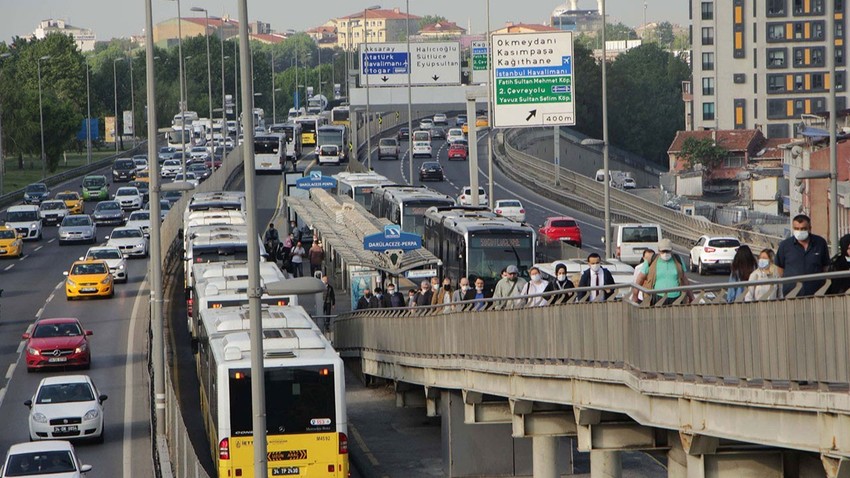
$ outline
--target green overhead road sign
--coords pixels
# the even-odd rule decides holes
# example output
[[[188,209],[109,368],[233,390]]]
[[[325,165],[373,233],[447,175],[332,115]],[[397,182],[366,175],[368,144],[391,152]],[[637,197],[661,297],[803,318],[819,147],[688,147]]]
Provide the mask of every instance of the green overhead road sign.
[[[472,83],[477,84],[486,83],[489,75],[488,60],[488,46],[486,41],[473,41],[471,45]]]
[[[494,102],[493,127],[508,127],[575,125],[574,75],[572,71],[573,49],[572,32],[554,32],[546,32],[493,35],[493,81],[492,86]]]

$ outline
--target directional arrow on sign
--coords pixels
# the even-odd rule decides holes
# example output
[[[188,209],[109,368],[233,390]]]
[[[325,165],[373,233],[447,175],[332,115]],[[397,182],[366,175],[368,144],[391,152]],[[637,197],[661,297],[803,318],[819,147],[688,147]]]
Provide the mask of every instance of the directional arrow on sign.
[[[531,118],[536,117],[537,113],[537,109],[536,109],[529,111],[529,115],[527,116],[526,121],[530,121]]]
[[[435,75],[432,78],[435,82],[439,80],[439,76]]]
[[[387,82],[389,79],[386,75],[385,76],[381,78],[383,82]]]

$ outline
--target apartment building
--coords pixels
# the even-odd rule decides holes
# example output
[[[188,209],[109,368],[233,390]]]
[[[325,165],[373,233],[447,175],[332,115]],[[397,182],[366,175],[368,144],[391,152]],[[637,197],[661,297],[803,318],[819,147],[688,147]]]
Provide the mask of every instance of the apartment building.
[[[55,33],[60,33],[68,35],[72,37],[80,51],[85,52],[93,51],[95,47],[96,37],[95,33],[90,29],[73,26],[60,19],[49,19],[41,21],[34,31],[32,36],[37,39],[44,39],[48,34]]]
[[[690,15],[692,22],[692,70],[693,74],[692,97],[693,129],[761,129],[768,138],[794,136],[802,115],[826,111],[830,81],[826,51],[830,34],[827,30],[827,1],[835,1],[835,23],[837,107],[841,110],[847,107],[846,72],[846,47],[843,41],[846,29],[845,0],[690,0]]]
[[[407,22],[410,22],[410,32],[412,36],[418,32],[418,24],[420,17],[402,12],[397,8],[392,9],[381,9],[361,11],[350,15],[332,20],[336,24],[337,40],[337,46],[346,50],[356,49],[362,43],[372,43],[395,42],[404,40],[407,34]]]

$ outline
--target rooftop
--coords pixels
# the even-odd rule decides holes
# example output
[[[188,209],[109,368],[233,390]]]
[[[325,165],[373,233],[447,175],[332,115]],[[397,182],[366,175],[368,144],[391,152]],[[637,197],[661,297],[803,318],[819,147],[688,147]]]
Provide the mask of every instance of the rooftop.
[[[395,8],[393,9],[381,9],[360,11],[344,17],[339,18],[342,19],[350,19],[354,20],[366,18],[373,19],[400,20],[409,19],[414,20],[418,20],[420,17],[401,12],[399,8]]]
[[[731,152],[745,152],[749,150],[754,141],[758,141],[760,137],[763,138],[761,131],[756,129],[740,130],[710,130],[688,131],[678,131],[672,143],[668,149],[668,153],[674,153],[682,151],[682,148],[686,139],[693,138],[698,140],[715,138],[716,143]]]

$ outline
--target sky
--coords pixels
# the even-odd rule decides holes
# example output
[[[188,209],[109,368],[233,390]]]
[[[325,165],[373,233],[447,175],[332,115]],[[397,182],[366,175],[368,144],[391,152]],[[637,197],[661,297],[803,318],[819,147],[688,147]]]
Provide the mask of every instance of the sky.
[[[0,17],[0,41],[8,42],[12,37],[28,35],[34,31],[39,21],[50,18],[62,19],[74,26],[93,29],[98,40],[142,34],[145,21],[145,0],[0,0],[3,13]],[[270,24],[274,30],[284,32],[289,29],[300,31],[323,24],[331,18],[351,14],[370,6],[378,4],[385,8],[399,8],[405,10],[405,0],[248,0],[248,10],[250,21],[261,20]],[[612,21],[619,21],[634,27],[644,23],[644,2],[647,22],[666,21],[684,26],[688,24],[688,0],[607,0],[606,12]],[[471,23],[473,34],[486,30],[485,0],[410,0],[410,12],[415,15],[441,15],[465,28]],[[554,8],[560,4],[558,0],[491,0],[491,25],[494,29],[508,22],[544,23]],[[181,9],[184,16],[199,15],[188,10],[194,6],[207,8],[212,16],[228,15],[237,18],[237,0],[181,0]],[[151,0],[155,23],[176,16],[176,2],[168,0]],[[579,0],[579,9],[596,9],[596,0]]]

